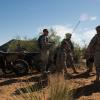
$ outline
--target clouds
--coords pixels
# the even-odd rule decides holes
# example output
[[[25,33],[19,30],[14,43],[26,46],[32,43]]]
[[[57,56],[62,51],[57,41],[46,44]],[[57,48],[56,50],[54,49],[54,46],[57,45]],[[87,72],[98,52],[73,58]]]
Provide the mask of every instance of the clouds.
[[[93,16],[89,18],[91,19],[89,20],[93,21],[97,19],[97,17],[95,16]]]
[[[88,44],[92,38],[96,33],[95,29],[90,29],[92,30],[85,31],[82,36],[83,36],[83,38],[86,42]]]
[[[56,34],[62,37],[60,38],[64,38],[65,37],[65,33],[72,33],[72,28],[68,26],[59,25],[55,25],[51,27],[58,33]]]
[[[90,16],[89,14],[85,13],[84,13],[80,15],[80,19],[78,20],[83,21],[93,21],[97,20],[97,16]]]

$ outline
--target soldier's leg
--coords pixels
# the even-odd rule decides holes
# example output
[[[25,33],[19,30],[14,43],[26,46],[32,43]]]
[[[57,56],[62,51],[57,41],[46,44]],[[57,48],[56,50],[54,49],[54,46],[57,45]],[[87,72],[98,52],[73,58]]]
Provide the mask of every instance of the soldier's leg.
[[[95,53],[94,61],[96,69],[96,80],[94,80],[98,82],[99,81],[100,73],[100,52],[96,52],[98,53]]]
[[[78,73],[75,68],[73,59],[71,57],[70,61],[72,70],[73,70],[73,73]]]
[[[95,61],[96,73],[96,80],[99,81],[100,73],[100,58],[96,58]]]
[[[98,67],[96,67],[96,81],[99,81],[100,72],[100,68]]]
[[[49,51],[45,50],[41,50],[41,54],[42,66],[43,64],[42,69],[44,71],[46,71],[46,69],[48,62]]]
[[[64,67],[64,72],[67,73],[67,67]]]
[[[69,54],[67,60],[67,66],[72,68],[73,72],[74,73],[78,73],[75,68],[74,65],[74,60],[72,56],[70,55],[72,54]]]
[[[92,72],[93,67],[93,63],[95,63],[89,59],[86,59],[87,72],[89,73]]]
[[[92,72],[93,67],[93,63],[91,63],[87,66],[88,68],[87,72],[90,73]]]
[[[72,66],[73,72],[74,73],[78,73],[75,68],[76,67]]]

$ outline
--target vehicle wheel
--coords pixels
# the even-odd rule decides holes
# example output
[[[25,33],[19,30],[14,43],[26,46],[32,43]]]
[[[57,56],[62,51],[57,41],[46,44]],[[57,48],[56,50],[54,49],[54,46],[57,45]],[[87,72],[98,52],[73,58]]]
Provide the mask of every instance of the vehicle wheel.
[[[24,75],[28,73],[28,63],[26,61],[22,60],[17,60],[14,64],[13,68],[14,66],[14,70],[15,74],[19,76],[20,75]]]
[[[5,61],[3,57],[1,58],[0,56],[0,65],[1,69],[4,74],[9,74],[13,73],[13,68],[12,70],[11,65],[7,66],[5,65]]]

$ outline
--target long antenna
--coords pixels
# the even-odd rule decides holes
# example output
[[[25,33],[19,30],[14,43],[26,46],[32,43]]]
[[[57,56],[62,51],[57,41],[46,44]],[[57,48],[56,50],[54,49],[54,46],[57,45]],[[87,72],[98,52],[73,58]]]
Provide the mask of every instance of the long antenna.
[[[75,26],[72,31],[72,33],[76,30],[79,25],[81,21],[79,20]]]

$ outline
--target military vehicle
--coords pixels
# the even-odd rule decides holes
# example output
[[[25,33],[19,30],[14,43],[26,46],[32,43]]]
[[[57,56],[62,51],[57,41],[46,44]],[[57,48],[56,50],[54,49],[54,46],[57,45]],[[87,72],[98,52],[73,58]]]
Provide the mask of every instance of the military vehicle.
[[[10,73],[14,72],[15,74],[19,75],[23,75],[28,73],[29,69],[33,68],[39,71],[41,71],[41,67],[40,67],[42,64],[41,60],[39,59],[40,53],[38,52],[30,52],[32,53],[24,52],[4,52],[0,51],[0,68],[2,69],[3,73],[7,74]]]
[[[43,65],[41,59],[40,55],[41,57],[41,55],[39,51],[30,52],[26,51],[17,52],[13,51],[15,52],[10,51],[12,52],[7,52],[7,50],[9,46],[9,44],[17,40],[13,39],[9,41],[8,42],[1,46],[0,47],[0,67],[3,73],[8,74],[13,72],[17,75],[24,75],[28,73],[29,71],[29,69],[34,69],[38,71],[43,71]],[[48,66],[51,66],[51,59],[48,64]]]

